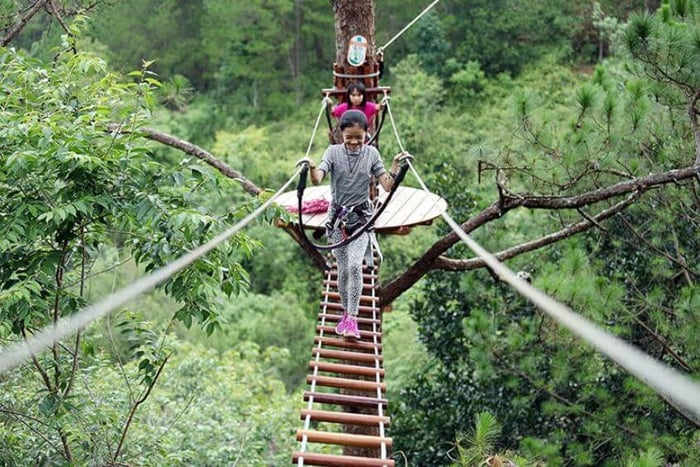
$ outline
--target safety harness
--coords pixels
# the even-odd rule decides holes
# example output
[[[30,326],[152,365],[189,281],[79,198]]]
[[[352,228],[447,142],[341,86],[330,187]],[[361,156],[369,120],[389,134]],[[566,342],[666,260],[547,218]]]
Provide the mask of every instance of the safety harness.
[[[326,224],[326,227],[341,228],[343,233],[342,240],[336,244],[324,245],[313,243],[307,236],[303,227],[302,212],[303,193],[306,187],[309,166],[308,162],[304,162],[301,169],[299,181],[297,186],[298,210],[298,217],[299,225],[302,236],[306,243],[320,250],[332,250],[346,245],[373,227],[376,220],[386,207],[396,191],[399,185],[404,178],[408,168],[408,164],[402,164],[394,180],[394,185],[388,194],[386,199],[375,211],[368,220],[364,214],[358,214],[356,210],[359,208],[369,208],[366,204],[368,201],[349,208],[341,205],[334,205],[334,215],[330,221]],[[349,226],[345,220],[352,211],[360,217],[360,222],[354,222]],[[413,158],[407,154],[406,158]]]

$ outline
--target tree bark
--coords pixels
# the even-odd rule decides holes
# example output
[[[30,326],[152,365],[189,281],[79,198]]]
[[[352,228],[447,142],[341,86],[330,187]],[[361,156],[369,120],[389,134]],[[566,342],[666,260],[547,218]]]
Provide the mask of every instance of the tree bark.
[[[374,0],[333,0],[333,5],[335,20],[336,48],[336,64],[343,66],[347,66],[347,50],[351,38],[356,35],[361,35],[367,39],[368,44],[367,57],[370,65],[374,64],[375,36],[375,7]]]
[[[147,138],[178,149],[203,161],[218,170],[227,177],[239,182],[246,192],[254,196],[258,196],[262,190],[240,173],[215,157],[210,153],[202,148],[187,141],[149,127],[143,127],[138,130]],[[109,132],[128,133],[128,130],[122,127],[118,124],[113,124],[108,127]]]
[[[48,0],[37,0],[28,10],[26,14],[16,23],[0,41],[0,46],[4,47],[12,41],[22,30],[31,19],[47,4]]]

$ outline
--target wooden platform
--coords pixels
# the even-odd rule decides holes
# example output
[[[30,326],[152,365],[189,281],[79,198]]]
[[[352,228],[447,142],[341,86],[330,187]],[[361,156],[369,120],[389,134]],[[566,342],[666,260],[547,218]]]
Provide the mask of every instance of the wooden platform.
[[[445,200],[434,194],[428,193],[423,190],[408,187],[400,186],[392,198],[389,204],[375,223],[375,231],[379,233],[390,233],[407,234],[412,226],[429,224],[446,210],[447,204]],[[316,214],[303,214],[302,219],[305,229],[323,230],[327,219],[327,212]],[[324,199],[330,201],[330,185],[325,185],[307,187],[304,193],[304,202],[314,199]],[[291,191],[281,195],[276,199],[277,203],[286,207],[298,207],[297,191]],[[379,187],[379,199],[382,203],[389,194]]]

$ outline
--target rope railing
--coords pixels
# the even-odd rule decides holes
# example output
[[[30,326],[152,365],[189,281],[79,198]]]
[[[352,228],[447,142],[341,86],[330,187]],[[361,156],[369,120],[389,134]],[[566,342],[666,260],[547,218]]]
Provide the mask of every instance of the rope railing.
[[[57,321],[34,333],[31,337],[4,348],[0,348],[0,375],[22,364],[40,352],[52,346],[62,339],[72,335],[85,328],[95,321],[132,301],[142,294],[154,288],[201,257],[205,255],[238,232],[267,209],[278,196],[283,193],[301,171],[297,170],[289,179],[273,196],[236,224],[204,244],[157,270],[145,276],[101,300],[80,310],[75,314]]]
[[[444,210],[441,215],[456,235],[503,280],[536,305],[541,310],[590,345],[656,391],[659,395],[672,401],[680,407],[682,412],[697,424],[700,423],[700,385],[684,375],[604,329],[550,297],[519,277],[511,270],[469,236]],[[421,178],[414,166],[409,159],[408,166],[425,192],[431,193]],[[405,151],[390,109],[389,114],[398,145]]]

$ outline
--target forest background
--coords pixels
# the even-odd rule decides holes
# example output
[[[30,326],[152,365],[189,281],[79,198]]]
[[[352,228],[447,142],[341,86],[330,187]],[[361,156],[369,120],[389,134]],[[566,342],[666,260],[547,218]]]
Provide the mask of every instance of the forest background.
[[[335,56],[333,10],[326,0],[4,1],[0,1],[0,116],[0,345],[8,344],[116,290],[205,241],[246,214],[288,179],[306,149]],[[700,49],[698,1],[593,1],[444,1],[385,51],[386,71],[381,83],[392,87],[392,106],[403,142],[429,187],[448,201],[450,214],[462,223],[507,193],[571,195],[700,164],[700,133],[697,129]],[[283,465],[291,462],[322,276],[291,238],[271,222],[283,212],[273,209],[256,225],[128,307],[0,377],[0,465]],[[397,298],[385,320],[384,351],[396,461],[410,465],[478,465],[494,453],[523,465],[699,465],[698,422],[551,321],[482,267],[470,267],[468,250],[454,245],[442,265]],[[682,372],[697,377],[699,365],[698,225],[700,205],[696,175],[602,201],[615,215],[600,221],[590,210],[518,209],[472,233],[492,252],[523,244],[584,218],[595,226],[545,246],[511,255],[507,265],[530,274],[535,286]],[[380,237],[385,257],[380,277],[391,281],[448,231],[442,221],[401,236]],[[145,126],[196,144],[265,190],[257,198],[208,164],[137,131]],[[423,6],[388,0],[376,3],[377,46],[383,44],[422,10]],[[380,140],[385,160],[399,148],[387,132]],[[320,134],[311,154],[318,160],[327,141]]]

